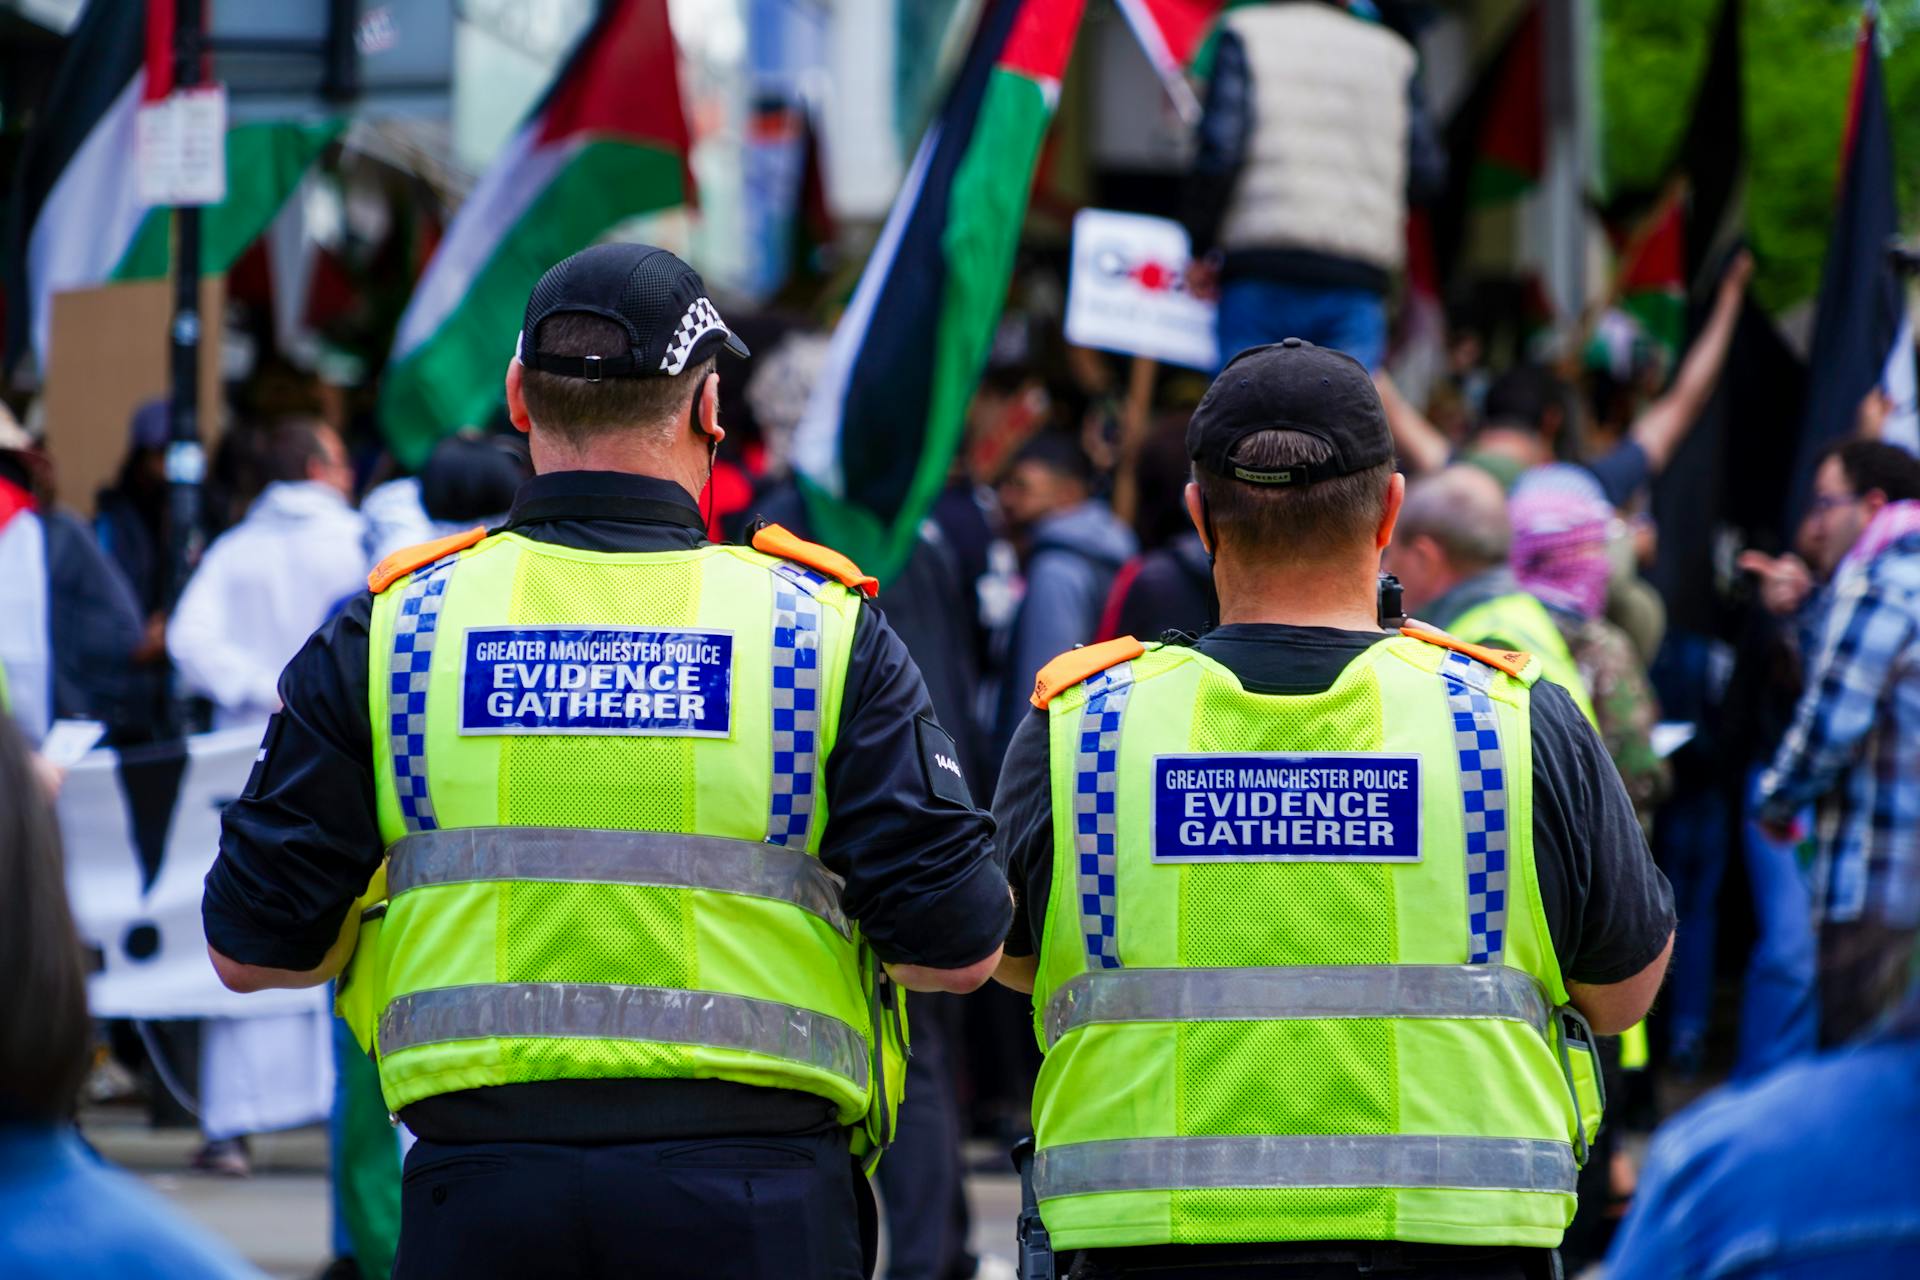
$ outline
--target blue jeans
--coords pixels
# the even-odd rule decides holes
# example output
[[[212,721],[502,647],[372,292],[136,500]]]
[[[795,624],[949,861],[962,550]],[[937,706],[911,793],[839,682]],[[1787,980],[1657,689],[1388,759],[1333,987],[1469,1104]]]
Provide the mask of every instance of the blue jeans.
[[[1754,1078],[1791,1059],[1813,1053],[1817,1047],[1817,952],[1809,888],[1791,841],[1777,841],[1767,834],[1754,817],[1760,770],[1756,767],[1751,777],[1745,822],[1745,856],[1758,932],[1745,976],[1734,1078]],[[1811,813],[1802,815],[1803,822],[1811,822]]]
[[[1317,345],[1345,352],[1370,370],[1378,368],[1384,358],[1387,334],[1386,302],[1381,295],[1365,289],[1297,286],[1255,278],[1239,278],[1222,285],[1216,324],[1222,366],[1240,351],[1294,336]]]

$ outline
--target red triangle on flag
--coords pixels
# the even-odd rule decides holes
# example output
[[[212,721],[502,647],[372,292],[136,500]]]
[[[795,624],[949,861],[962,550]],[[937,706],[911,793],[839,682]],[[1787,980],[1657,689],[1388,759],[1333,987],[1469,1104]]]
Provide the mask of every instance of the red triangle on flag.
[[[692,144],[679,89],[676,51],[669,23],[667,0],[613,0],[593,28],[584,36],[543,107],[538,142],[543,145],[582,133],[619,136],[685,154]]]

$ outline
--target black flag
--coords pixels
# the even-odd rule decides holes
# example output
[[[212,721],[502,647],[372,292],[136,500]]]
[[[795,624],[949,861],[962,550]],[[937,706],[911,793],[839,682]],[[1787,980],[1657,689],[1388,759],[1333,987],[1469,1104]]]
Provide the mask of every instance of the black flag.
[[[1891,128],[1875,40],[1876,23],[1870,11],[1858,39],[1855,75],[1838,197],[1823,272],[1810,358],[1808,387],[1786,516],[1795,523],[1804,511],[1811,488],[1813,460],[1825,445],[1852,433],[1859,401],[1878,380],[1898,329],[1902,304],[1900,286],[1888,257],[1888,243],[1897,231]]]

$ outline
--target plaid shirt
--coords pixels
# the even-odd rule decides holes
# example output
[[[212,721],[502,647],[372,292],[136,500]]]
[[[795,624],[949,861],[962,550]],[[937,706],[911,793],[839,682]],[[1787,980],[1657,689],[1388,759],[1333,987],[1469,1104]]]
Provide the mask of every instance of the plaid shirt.
[[[1843,565],[1832,586],[1813,638],[1807,683],[1791,725],[1761,783],[1761,816],[1783,823],[1809,803],[1817,810],[1814,876],[1816,918],[1840,922],[1869,918],[1896,925],[1920,924],[1920,534],[1908,534],[1863,564]]]

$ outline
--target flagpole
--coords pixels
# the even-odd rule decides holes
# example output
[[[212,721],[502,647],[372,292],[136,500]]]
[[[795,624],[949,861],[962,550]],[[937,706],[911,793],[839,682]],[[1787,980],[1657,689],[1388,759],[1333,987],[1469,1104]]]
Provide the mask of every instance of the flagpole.
[[[171,605],[183,589],[198,554],[201,529],[201,487],[206,467],[199,429],[199,351],[203,321],[200,312],[201,218],[198,206],[183,203],[174,207],[176,250],[173,317],[170,329],[170,427],[166,466],[169,485],[170,535],[165,596]],[[197,86],[201,78],[203,0],[174,0],[174,92]]]

